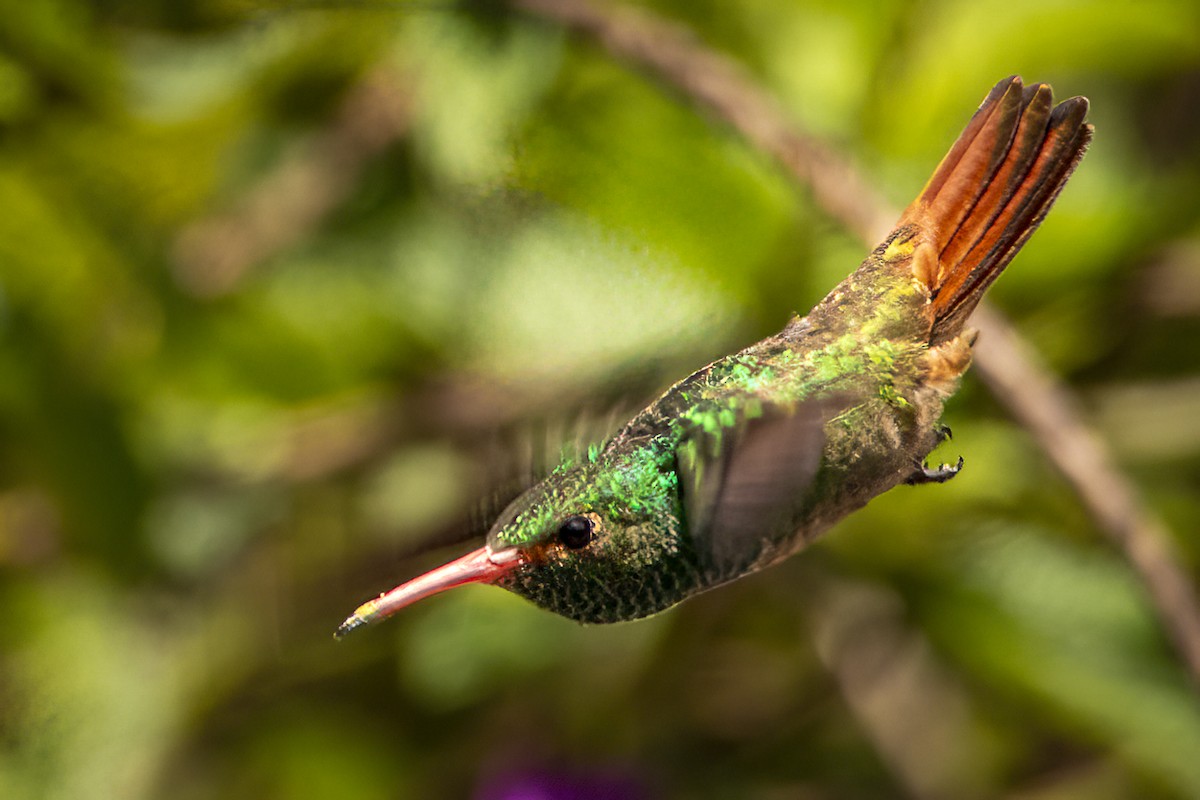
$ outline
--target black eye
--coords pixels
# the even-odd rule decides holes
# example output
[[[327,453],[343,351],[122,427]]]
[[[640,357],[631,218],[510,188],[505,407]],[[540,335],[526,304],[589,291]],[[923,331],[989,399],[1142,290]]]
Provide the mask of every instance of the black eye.
[[[559,539],[565,547],[574,550],[580,549],[587,546],[591,542],[593,527],[592,522],[589,518],[582,516],[572,516],[563,521],[558,531]]]

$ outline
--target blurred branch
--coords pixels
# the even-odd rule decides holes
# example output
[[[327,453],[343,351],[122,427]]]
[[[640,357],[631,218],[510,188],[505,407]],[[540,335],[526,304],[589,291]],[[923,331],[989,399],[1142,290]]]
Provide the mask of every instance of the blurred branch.
[[[379,66],[348,92],[336,115],[334,124],[287,158],[242,197],[232,210],[196,221],[181,232],[174,245],[174,272],[179,284],[197,296],[212,297],[231,292],[249,270],[300,240],[351,194],[366,163],[407,132],[411,120],[410,99],[394,69]]]
[[[1200,620],[1195,589],[1181,567],[1164,524],[1142,505],[1133,488],[1116,467],[1102,439],[1085,425],[1077,401],[1060,386],[1039,362],[1036,355],[1003,316],[989,307],[979,307],[973,321],[985,333],[976,345],[975,364],[994,394],[1003,401],[1016,420],[1032,434],[1055,467],[1069,480],[1092,518],[1123,553],[1141,577],[1165,625],[1195,677],[1200,678]]]
[[[817,203],[871,248],[887,232],[898,215],[848,161],[811,138],[799,133],[772,99],[736,62],[704,46],[687,28],[640,10],[582,0],[509,0],[514,7],[594,39],[617,58],[650,73],[727,123],[757,148],[775,158],[802,183],[809,186]],[[1099,437],[1087,427],[1070,392],[1054,379],[1001,314],[982,305],[972,320],[982,335],[974,357],[980,374],[998,400],[1031,433],[1044,453],[1065,477],[1100,530],[1120,548],[1145,585],[1160,618],[1195,680],[1200,681],[1200,604],[1163,525],[1139,500],[1129,481],[1120,474]]]
[[[758,149],[776,159],[809,188],[819,204],[858,238],[874,243],[891,229],[897,216],[851,164],[821,142],[796,130],[770,94],[762,89],[735,61],[705,47],[686,26],[671,23],[641,10],[585,0],[510,0],[514,7],[552,21],[596,40],[615,56],[650,72],[736,129]]]
[[[1090,394],[1088,404],[1093,410],[1092,415],[1098,427],[1103,430],[1110,447],[1124,459],[1144,461],[1180,461],[1200,456],[1200,426],[1163,424],[1163,420],[1200,420],[1200,375],[1174,379],[1112,384]]]
[[[994,778],[988,744],[975,727],[966,689],[940,661],[930,643],[906,622],[903,600],[887,587],[812,574],[804,581],[809,599],[804,605],[818,656],[837,684],[878,753],[914,798],[978,797],[986,795],[986,783]]]
[[[1140,300],[1153,312],[1164,317],[1186,317],[1200,314],[1200,239],[1193,237],[1173,242],[1163,248],[1148,266],[1143,277]]]

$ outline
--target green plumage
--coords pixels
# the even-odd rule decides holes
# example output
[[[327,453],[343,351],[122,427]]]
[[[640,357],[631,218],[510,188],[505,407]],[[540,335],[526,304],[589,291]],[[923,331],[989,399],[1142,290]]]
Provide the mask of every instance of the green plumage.
[[[663,610],[687,597],[765,567],[795,552],[849,513],[901,482],[944,482],[956,469],[927,470],[923,460],[944,436],[937,420],[969,362],[973,334],[962,327],[984,292],[1044,217],[1090,141],[1086,99],[1073,98],[1054,107],[1048,85],[1023,86],[1018,77],[997,83],[927,185],[883,243],[805,317],[795,317],[777,334],[703,368],[672,387],[581,463],[562,466],[512,504],[493,525],[485,547],[363,605],[340,629],[343,633],[438,591],[471,582],[496,583],[564,616],[592,624],[634,619]]]
[[[918,361],[927,348],[918,335],[929,327],[922,310],[927,300],[895,264],[883,260],[889,240],[805,318],[794,318],[779,334],[719,360],[679,382],[626,425],[589,462],[559,470],[519,500],[497,522],[487,543],[494,548],[547,548],[536,568],[518,569],[498,583],[555,612],[583,622],[609,622],[647,616],[702,591],[783,558],[873,496],[910,477],[939,439],[933,426],[941,410],[941,395],[918,384]],[[805,444],[823,455],[815,475],[790,477],[788,464],[772,464],[792,492],[768,526],[744,536],[732,555],[700,535],[707,522],[687,513],[704,505],[688,502],[689,493],[703,490],[687,480],[697,462],[719,471],[724,453],[735,451],[760,427],[771,428],[796,415],[819,419],[825,434]],[[558,520],[573,514],[596,514],[596,536],[586,552],[556,551],[552,544]]]

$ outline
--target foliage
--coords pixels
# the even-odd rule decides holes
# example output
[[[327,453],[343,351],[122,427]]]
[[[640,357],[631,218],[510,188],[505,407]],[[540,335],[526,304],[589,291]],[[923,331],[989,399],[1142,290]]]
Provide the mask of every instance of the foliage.
[[[638,624],[582,629],[487,587],[443,595],[337,645],[329,634],[358,601],[458,551],[401,557],[448,529],[496,479],[497,458],[528,430],[557,448],[576,417],[628,406],[710,359],[772,332],[857,265],[862,250],[762,155],[679,97],[554,26],[485,2],[262,5],[228,0],[136,3],[47,0],[8,7],[0,20],[0,797],[514,797],[538,782],[574,796],[862,798],[866,797],[1179,798],[1200,797],[1200,703],[1134,578],[1026,437],[971,378],[947,414],[958,437],[938,453],[968,466],[947,486],[895,489],[789,563]],[[1011,72],[1091,97],[1096,143],[1053,213],[992,294],[1078,394],[1141,491],[1177,532],[1196,530],[1200,505],[1200,10],[1193,2],[722,1],[647,3],[745,64],[799,122],[853,156],[899,206],[914,194],[988,87]],[[391,97],[403,118],[391,127],[369,115]],[[1177,541],[1194,575],[1200,546]]]

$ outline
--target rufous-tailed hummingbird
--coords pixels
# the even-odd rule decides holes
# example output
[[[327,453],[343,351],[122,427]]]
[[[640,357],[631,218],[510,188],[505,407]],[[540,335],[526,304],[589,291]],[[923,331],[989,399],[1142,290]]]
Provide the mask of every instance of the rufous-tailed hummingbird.
[[[390,615],[405,606],[443,590],[471,583],[496,584],[559,614],[584,623],[607,623],[646,617],[701,592],[773,564],[796,552],[837,521],[897,484],[945,481],[958,467],[927,468],[924,460],[946,434],[938,418],[970,362],[974,333],[963,326],[984,293],[1043,219],[1084,152],[1092,134],[1086,98],[1074,97],[1054,106],[1049,85],[1028,86],[1013,76],[995,85],[922,191],[881,244],[805,317],[793,317],[782,331],[683,378],[588,456],[563,464],[513,502],[495,521],[483,547],[369,601],[341,624],[336,636]]]

